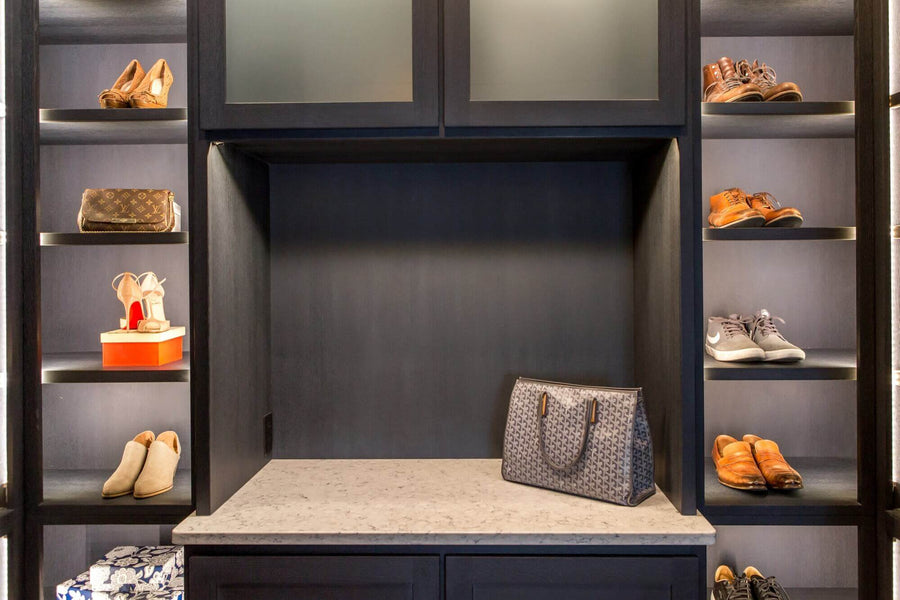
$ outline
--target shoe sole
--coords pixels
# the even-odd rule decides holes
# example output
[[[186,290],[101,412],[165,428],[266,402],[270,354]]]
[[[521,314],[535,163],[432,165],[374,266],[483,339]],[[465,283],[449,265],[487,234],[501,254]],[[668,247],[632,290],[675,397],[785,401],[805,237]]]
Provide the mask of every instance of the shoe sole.
[[[792,216],[784,216],[767,222],[765,226],[768,227],[778,227],[791,228],[800,227],[803,221],[802,217]]]
[[[139,495],[135,494],[134,497],[138,499],[144,499],[157,496],[167,492],[173,489],[174,484],[162,490],[161,490],[145,495]]]
[[[757,92],[749,92],[744,94],[728,100],[723,102],[727,103],[740,102],[760,101],[764,101],[764,96]]]
[[[799,350],[785,349],[787,350],[766,351],[764,361],[769,362],[798,362],[804,360],[806,356],[804,350]]]
[[[776,101],[791,101],[802,102],[802,94],[795,91],[786,91],[775,95],[765,100],[765,101],[769,102]]]
[[[760,227],[765,225],[765,217],[761,215],[757,216],[752,216],[737,220],[726,224],[714,227],[718,229],[737,228],[743,228]]]
[[[740,486],[723,482],[722,480],[717,478],[718,482],[722,485],[731,489],[734,489],[742,491],[761,492],[766,492],[768,488],[766,487],[750,486],[752,487]]]
[[[718,361],[723,362],[753,362],[765,360],[765,352],[758,348],[749,348],[738,350],[726,351],[714,349],[707,343],[705,347],[708,354]]]
[[[130,495],[133,493],[133,489],[128,491],[116,494],[110,495],[105,494],[101,494],[102,498],[107,499],[117,498],[123,496]]]

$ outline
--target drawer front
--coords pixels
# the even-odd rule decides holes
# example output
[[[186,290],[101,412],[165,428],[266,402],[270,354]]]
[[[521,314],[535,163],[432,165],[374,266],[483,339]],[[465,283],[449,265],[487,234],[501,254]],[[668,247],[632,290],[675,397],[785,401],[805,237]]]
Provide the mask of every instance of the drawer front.
[[[450,556],[446,560],[446,578],[447,600],[594,600],[695,600],[700,597],[699,560],[695,557],[497,557]]]
[[[342,556],[310,557],[298,556],[244,556],[210,557],[197,556],[189,559],[189,599],[194,600],[350,600],[439,600],[439,558],[435,556],[408,557]]]

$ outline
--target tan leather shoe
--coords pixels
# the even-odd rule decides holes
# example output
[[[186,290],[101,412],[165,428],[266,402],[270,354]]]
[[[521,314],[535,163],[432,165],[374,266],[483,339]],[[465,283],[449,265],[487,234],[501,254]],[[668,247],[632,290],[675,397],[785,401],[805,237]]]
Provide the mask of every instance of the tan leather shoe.
[[[708,220],[712,227],[717,228],[759,227],[764,225],[766,221],[762,213],[758,210],[749,206],[747,193],[737,188],[732,188],[710,197],[710,212]]]
[[[141,81],[131,94],[129,99],[131,108],[163,108],[167,107],[168,92],[175,79],[165,59],[159,59]]]
[[[721,57],[717,63],[708,64],[703,67],[703,81],[704,89],[703,102],[730,102],[759,101],[763,100],[763,93],[756,84],[742,81],[738,75],[733,61],[727,57]]]
[[[112,475],[104,484],[102,491],[102,498],[113,498],[133,493],[135,483],[142,471],[148,453],[148,449],[154,441],[154,434],[150,431],[143,431],[126,444],[120,464]]]
[[[728,487],[741,490],[754,491],[766,491],[766,481],[759,469],[753,456],[750,444],[744,441],[739,441],[730,436],[720,435],[715,439],[712,453],[712,457],[715,464],[719,482]]]
[[[759,88],[763,95],[764,101],[802,101],[802,93],[798,85],[792,82],[777,83],[776,71],[764,63],[760,64],[756,59],[752,64],[745,60],[740,60],[736,67],[739,78],[743,81],[754,84]]]
[[[767,483],[771,488],[784,490],[789,489],[799,489],[803,487],[802,476],[790,466],[780,452],[778,445],[773,441],[763,439],[759,436],[747,434],[743,436],[742,440],[750,445],[755,460]]]
[[[137,60],[132,60],[119,77],[111,88],[102,91],[98,97],[101,108],[129,108],[131,92],[137,87],[142,80],[145,74],[140,64]]]
[[[765,218],[765,227],[798,227],[802,225],[803,219],[801,212],[797,209],[792,207],[782,207],[776,198],[768,192],[761,192],[753,194],[748,200],[749,206],[759,211]]]
[[[174,488],[174,477],[181,452],[181,448],[177,434],[172,431],[167,431],[160,434],[154,442],[150,445],[146,461],[140,475],[134,485],[134,498],[149,498],[166,492]]]

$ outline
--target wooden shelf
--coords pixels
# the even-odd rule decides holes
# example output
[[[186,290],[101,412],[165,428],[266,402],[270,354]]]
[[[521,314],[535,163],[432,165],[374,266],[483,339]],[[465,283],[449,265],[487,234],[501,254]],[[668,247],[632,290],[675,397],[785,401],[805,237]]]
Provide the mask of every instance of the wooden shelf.
[[[129,3],[125,7],[120,0],[40,0],[39,43],[50,44],[185,43],[187,38],[186,0],[145,0]]]
[[[788,228],[771,228],[759,227],[752,228],[716,229],[704,228],[702,232],[702,240],[707,241],[792,241],[815,240],[856,240],[856,227],[810,227]]]
[[[714,465],[711,458],[705,460],[705,505],[701,512],[714,524],[740,522],[741,517],[751,519],[754,524],[764,522],[767,517],[775,519],[832,516],[854,516],[860,514],[857,489],[857,464],[855,459],[811,457],[788,458],[788,462],[804,477],[804,489],[785,491],[749,492],[731,489],[718,482]]]
[[[754,362],[725,362],[717,361],[708,355],[704,355],[704,375],[707,380],[856,380],[856,350],[826,349],[805,349],[807,359],[794,363]]]
[[[174,489],[155,497],[139,500],[130,495],[111,499],[101,498],[102,486],[113,470],[46,470],[43,479],[43,502],[38,507],[43,523],[64,524],[95,523],[176,523],[192,512],[191,485],[191,473],[187,469],[176,472]]]
[[[187,110],[183,108],[151,109],[96,109],[40,109],[40,142],[45,145],[134,144],[178,144],[187,142]]]
[[[747,11],[747,5],[739,0],[701,0],[701,35],[705,37],[821,36],[831,35],[852,36],[854,31],[854,0],[792,0],[788,3],[781,0],[758,0],[754,2],[752,11]],[[763,19],[758,17],[765,14]]]
[[[702,130],[704,139],[766,139],[789,138],[851,138],[855,136],[854,102],[739,102],[735,103],[702,103]]]
[[[110,232],[108,233],[40,233],[40,245],[45,247],[54,246],[86,246],[109,245],[155,245],[188,244],[188,232],[149,233]]]
[[[43,354],[42,383],[47,384],[74,383],[122,383],[189,382],[190,353],[185,352],[183,360],[158,367],[103,367],[101,352],[92,352],[88,353],[73,353]]]

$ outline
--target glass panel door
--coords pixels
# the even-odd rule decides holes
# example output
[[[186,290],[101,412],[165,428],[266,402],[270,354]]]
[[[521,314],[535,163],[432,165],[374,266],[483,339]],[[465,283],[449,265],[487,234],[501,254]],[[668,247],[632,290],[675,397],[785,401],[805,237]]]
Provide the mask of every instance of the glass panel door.
[[[582,101],[658,99],[658,0],[558,0],[554,2],[539,0],[470,0],[470,101]]]
[[[444,3],[445,119],[446,126],[602,126],[677,125],[685,123],[686,76],[684,54],[691,31],[686,22],[686,3],[681,0],[559,0],[553,3],[539,0],[458,0]]]
[[[367,128],[438,127],[439,26],[438,0],[209,0],[198,14],[200,39],[199,102],[201,128],[208,130],[223,129]]]
[[[330,103],[363,102],[413,102],[412,0],[315,0],[225,0],[226,103]]]

